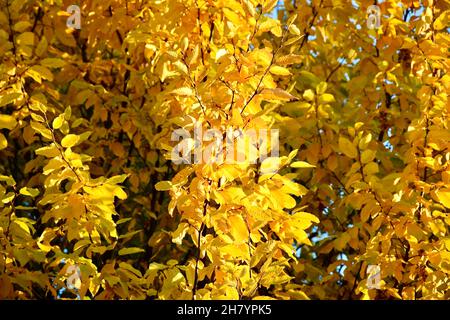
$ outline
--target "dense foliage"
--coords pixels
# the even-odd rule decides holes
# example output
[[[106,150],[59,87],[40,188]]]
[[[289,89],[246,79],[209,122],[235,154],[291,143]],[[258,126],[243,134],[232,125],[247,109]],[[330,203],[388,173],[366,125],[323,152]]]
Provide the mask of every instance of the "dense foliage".
[[[449,35],[450,1],[295,0],[291,1],[263,0],[79,0],[0,0],[0,299],[78,298],[100,299],[449,299],[450,267],[450,156],[449,99],[450,86]],[[170,159],[176,145],[199,151],[194,138],[175,142],[172,135],[178,130],[214,130],[279,129],[279,156],[228,164],[207,156],[196,162],[180,163]],[[69,5],[80,5],[80,29],[68,27]],[[379,266],[381,281],[376,289],[367,285],[369,265]],[[368,26],[368,6],[376,4],[380,10],[379,27]],[[225,150],[211,148],[218,136],[206,138],[199,152],[220,153]],[[245,155],[261,144],[250,144],[235,151]],[[74,270],[80,279],[69,282]],[[223,138],[224,145],[234,142]]]

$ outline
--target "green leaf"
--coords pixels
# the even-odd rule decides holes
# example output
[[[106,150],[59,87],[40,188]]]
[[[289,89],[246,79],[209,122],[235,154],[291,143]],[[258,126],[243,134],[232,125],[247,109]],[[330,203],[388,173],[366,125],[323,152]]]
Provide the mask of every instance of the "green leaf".
[[[320,82],[320,80],[317,76],[310,72],[304,70],[299,72],[298,82],[303,83],[308,85],[312,88],[316,88],[317,86]]]

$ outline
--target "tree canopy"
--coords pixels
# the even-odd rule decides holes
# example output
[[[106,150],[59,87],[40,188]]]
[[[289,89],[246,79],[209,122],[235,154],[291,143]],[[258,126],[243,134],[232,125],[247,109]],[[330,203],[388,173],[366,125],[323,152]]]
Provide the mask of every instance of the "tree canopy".
[[[84,0],[0,0],[0,299],[450,299],[450,218],[449,37],[450,0],[352,0]],[[242,156],[245,161],[224,161],[226,154],[232,159]],[[277,151],[266,156],[259,151]]]

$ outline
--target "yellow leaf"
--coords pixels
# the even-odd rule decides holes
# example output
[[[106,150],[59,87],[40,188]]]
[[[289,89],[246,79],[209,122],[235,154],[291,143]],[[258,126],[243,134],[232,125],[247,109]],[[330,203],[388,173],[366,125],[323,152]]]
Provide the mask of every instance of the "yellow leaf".
[[[441,29],[448,28],[450,20],[450,11],[448,10],[446,11],[445,11],[434,21],[433,26],[436,31],[443,30]]]
[[[0,182],[6,182],[8,186],[12,186],[16,184],[15,180],[11,177],[2,175],[0,175]]]
[[[275,298],[268,296],[256,296],[251,299],[255,300],[276,300]]]
[[[294,101],[298,100],[298,98],[283,90],[279,88],[273,89],[267,89],[267,88],[262,90],[260,94],[263,99],[268,100],[273,100],[290,101]]]
[[[296,200],[288,194],[284,193],[285,190],[275,189],[270,191],[272,192],[271,193],[278,206],[281,208],[285,208],[290,209],[294,208],[296,204]]]
[[[273,66],[270,68],[270,72],[273,74],[277,75],[286,76],[291,75],[291,74],[288,69],[283,67],[277,66]]]
[[[286,46],[292,45],[294,43],[298,41],[304,37],[306,35],[296,35],[292,37],[287,40],[284,44]],[[280,35],[281,37],[281,33],[280,31]],[[281,27],[280,30],[281,32]]]
[[[1,132],[0,134],[0,150],[1,150],[5,149],[8,145],[7,139],[5,137]]]
[[[0,129],[4,129],[5,128],[9,130],[12,130],[17,124],[17,123],[16,119],[12,116],[8,115],[0,114]]]
[[[370,133],[367,134],[367,135],[362,138],[361,139],[359,142],[359,148],[362,150],[366,149],[368,146],[372,138],[372,134]]]
[[[269,0],[267,1],[266,1],[264,6],[263,7],[263,13],[268,13],[272,11],[278,3],[278,0]]]
[[[24,32],[17,37],[16,42],[20,45],[33,45],[34,43],[34,33],[30,32]]]
[[[23,32],[32,25],[29,21],[19,21],[14,25],[13,30],[18,32],[21,33]]]
[[[66,65],[66,63],[64,60],[56,58],[48,58],[41,60],[40,64],[46,67],[53,68],[60,68]]]
[[[123,175],[119,175],[109,178],[107,181],[107,183],[112,184],[119,184],[124,182],[129,176],[129,174],[121,174]]]
[[[46,67],[39,65],[35,65],[33,66],[27,70],[26,74],[30,75],[35,80],[40,83],[42,77],[42,79],[46,79],[50,81],[53,81],[53,75],[51,71]]]
[[[52,146],[48,146],[37,149],[35,152],[37,155],[41,155],[46,157],[49,158],[53,158],[61,154],[60,153],[59,149],[54,145],[50,145]]]
[[[319,219],[314,215],[310,213],[301,211],[299,212],[297,212],[291,216],[293,217],[291,218],[296,219],[305,220],[309,222],[310,221],[315,223],[319,223]]]
[[[375,157],[376,153],[376,151],[372,150],[365,150],[361,155],[361,162],[364,164],[371,162]]]
[[[378,164],[374,162],[371,162],[366,165],[365,166],[363,169],[364,174],[368,176],[378,172],[379,171],[378,166]]]
[[[110,147],[114,155],[116,155],[118,157],[123,157],[125,154],[125,150],[122,144],[116,141],[112,143]]]
[[[350,235],[346,232],[343,232],[338,238],[333,241],[335,248],[340,251],[344,249],[345,248],[347,244],[351,239]]]
[[[155,184],[155,189],[159,191],[165,191],[170,190],[172,186],[172,182],[168,181],[161,181]]]
[[[362,222],[366,222],[369,218],[369,217],[378,212],[379,212],[380,208],[376,201],[374,200],[370,200],[364,207],[361,211],[361,220]]]
[[[82,239],[84,240],[80,240],[76,243],[75,244],[73,248],[74,253],[75,252],[84,247],[91,244],[91,241],[86,239]]]
[[[232,111],[232,116],[230,124],[234,126],[239,127],[243,125],[244,123],[243,119],[242,118],[241,114],[237,108],[233,108]]]
[[[332,94],[324,93],[319,98],[319,103],[322,104],[326,104],[331,103],[335,101],[334,96]]]
[[[450,208],[450,188],[444,188],[446,189],[441,189],[435,192],[439,200],[445,207]]]
[[[173,233],[172,231],[172,242],[176,243],[180,245],[182,244],[182,240],[183,240],[189,228],[189,226],[188,224],[183,222],[184,223],[180,223],[177,228]]]
[[[17,92],[13,92],[13,93],[4,94],[0,95],[0,107],[7,105],[14,102],[14,101],[22,96],[22,94]]]
[[[64,166],[64,162],[62,160],[55,158],[52,159],[51,158],[47,165],[43,168],[43,172],[45,176],[46,175]]]
[[[122,256],[123,255],[135,254],[136,253],[145,252],[145,250],[141,248],[133,247],[129,247],[131,248],[124,248],[120,250],[119,250],[118,254]]]
[[[228,254],[232,256],[234,258],[244,258],[248,259],[249,258],[249,254],[247,246],[245,244],[241,243],[242,244],[231,244],[221,247],[220,252],[223,254]]]
[[[39,133],[44,137],[50,140],[52,140],[52,135],[50,130],[40,123],[32,121],[31,124],[30,122],[32,128],[37,132]]]
[[[63,125],[64,121],[64,120],[63,116],[59,115],[61,116],[56,117],[53,121],[52,125],[54,129],[58,129]]]
[[[317,166],[313,165],[312,165],[304,161],[298,161],[291,163],[291,165],[290,166],[294,168],[314,168]]]
[[[114,195],[119,198],[119,199],[124,200],[127,198],[127,194],[123,190],[121,187],[117,187],[114,191]]]
[[[142,273],[129,264],[124,262],[120,262],[122,263],[119,263],[120,268],[127,270],[131,272],[137,276],[140,277],[142,277]]]
[[[33,198],[39,195],[39,190],[35,188],[30,188],[24,187],[20,189],[20,194],[33,197]]]
[[[38,44],[36,48],[36,52],[37,56],[41,57],[47,52],[48,42],[45,36],[43,36]]]
[[[228,219],[230,226],[230,232],[236,242],[243,242],[248,240],[249,232],[248,234],[248,229],[246,224],[241,215],[233,215],[228,218]]]
[[[68,106],[65,110],[63,115],[60,116],[63,116],[65,120],[70,120],[72,114],[72,110],[70,106]]]
[[[280,190],[280,191],[298,196],[302,196],[308,193],[308,189],[306,188],[302,185],[294,182],[289,179],[283,177],[282,179],[284,184],[284,185]]]
[[[289,26],[289,30],[292,34],[296,35],[300,35],[300,33],[301,33],[299,29],[296,25],[292,24]]]
[[[303,94],[303,98],[308,101],[313,101],[315,96],[313,91],[310,89],[306,90]]]
[[[75,146],[78,142],[80,138],[79,136],[73,134],[69,134],[63,138],[61,142],[61,145],[66,148],[69,148]]]
[[[320,82],[316,87],[316,92],[319,96],[320,95],[324,94],[327,88],[327,83],[325,82]]]
[[[260,169],[261,174],[275,173],[280,167],[280,158],[276,157],[268,157],[270,158],[266,158],[261,164]]]
[[[290,54],[288,55],[279,57],[276,61],[277,64],[280,65],[289,65],[299,63],[303,62],[302,61],[302,56],[300,55]]]
[[[346,138],[344,137],[339,137],[338,143],[340,151],[343,153],[348,157],[352,158],[356,158],[358,154],[356,147]]]
[[[181,96],[193,96],[194,94],[193,90],[191,88],[187,87],[183,87],[176,89],[170,92],[173,94]]]

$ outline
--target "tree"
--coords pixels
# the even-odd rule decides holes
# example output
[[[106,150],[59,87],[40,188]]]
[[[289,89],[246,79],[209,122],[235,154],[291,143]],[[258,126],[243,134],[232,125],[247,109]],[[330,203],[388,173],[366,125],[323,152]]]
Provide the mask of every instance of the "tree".
[[[449,51],[450,1],[368,1],[312,0],[281,1],[271,0],[238,0],[84,1],[78,6],[63,0],[47,1],[1,0],[0,33],[0,298],[19,299],[81,298],[95,299],[449,299],[450,266],[449,210],[450,206]]]

